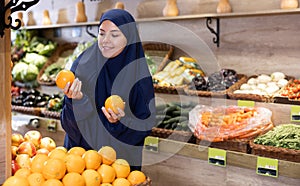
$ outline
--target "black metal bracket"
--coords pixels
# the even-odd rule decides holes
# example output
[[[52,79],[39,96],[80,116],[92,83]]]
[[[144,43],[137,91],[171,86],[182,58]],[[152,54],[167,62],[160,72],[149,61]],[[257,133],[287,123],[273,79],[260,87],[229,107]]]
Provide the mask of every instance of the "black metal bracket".
[[[96,38],[98,37],[89,30],[92,30],[92,25],[87,25],[86,27],[86,31],[91,37]]]
[[[5,6],[5,0],[1,0],[0,5],[0,36],[3,37],[4,35],[4,29],[7,28],[11,28],[15,30],[19,29],[21,26],[21,20],[19,19],[15,19],[16,26],[12,25],[12,18],[9,14],[6,20],[6,11],[9,9],[11,9],[11,14],[17,11],[25,11],[30,7],[38,3],[40,1],[38,0],[34,0],[27,2],[23,2],[19,3],[19,0],[10,0]],[[8,24],[7,22],[8,20]]]
[[[219,34],[220,36],[220,22],[219,18],[215,18],[216,20],[216,30],[215,30],[210,26],[212,23],[212,19],[214,18],[208,17],[206,20],[206,25],[208,29],[209,29],[211,33],[215,35],[215,37],[213,39],[213,44],[214,42],[217,46],[218,48],[220,44]]]

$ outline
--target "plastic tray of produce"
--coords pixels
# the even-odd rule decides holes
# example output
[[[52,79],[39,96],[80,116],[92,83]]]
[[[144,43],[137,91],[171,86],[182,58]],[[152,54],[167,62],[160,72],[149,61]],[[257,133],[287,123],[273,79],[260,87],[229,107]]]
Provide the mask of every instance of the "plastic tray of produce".
[[[220,148],[228,150],[233,150],[243,152],[248,152],[248,141],[272,129],[274,125],[271,121],[272,112],[268,109],[263,107],[257,107],[253,108],[234,106],[235,105],[227,106],[222,106],[214,107],[202,105],[197,105],[189,114],[189,127],[193,133],[197,140],[196,139],[197,144],[203,145],[206,144],[208,146]]]
[[[187,95],[191,95],[203,97],[215,97],[226,98],[229,90],[234,90],[238,89],[238,87],[242,84],[246,82],[247,78],[247,76],[243,74],[237,74],[237,76],[238,80],[232,85],[228,88],[225,88],[225,86],[222,87],[224,87],[223,90],[210,91],[208,90],[195,90],[196,87],[193,85],[186,86],[184,89],[184,91]]]
[[[250,89],[252,89],[251,86],[253,85],[247,85],[249,84],[248,82],[252,80],[256,80],[261,75],[254,75],[249,77],[248,78],[244,83],[238,85],[240,86],[236,87],[233,87],[228,89],[227,94],[230,99],[241,100],[250,100],[260,102],[274,103],[275,101],[274,97],[278,91],[285,86],[285,85],[284,85],[274,92],[268,94],[261,91],[260,90],[267,90],[267,86],[264,85],[264,83],[253,83],[257,85],[254,86],[261,86],[261,88],[255,89],[255,90],[259,90],[257,91],[255,93],[254,89],[252,90],[247,93],[239,90],[243,89],[242,86],[246,85],[250,87]],[[294,79],[294,77],[290,76],[285,76],[284,81],[286,81],[286,84]],[[276,83],[274,82],[269,82],[272,83]]]
[[[77,43],[66,43],[62,44],[59,44],[57,49],[52,56],[48,59],[46,63],[40,71],[37,77],[37,80],[40,85],[52,86],[55,85],[55,77],[47,77],[43,77],[46,75],[44,74],[48,69],[49,71],[49,67],[57,62],[63,53],[69,50],[73,50],[77,47]],[[57,69],[58,72],[60,69],[54,68],[53,67],[53,70]],[[61,68],[62,65],[58,65],[61,66],[58,68]],[[49,75],[51,76],[50,73]]]

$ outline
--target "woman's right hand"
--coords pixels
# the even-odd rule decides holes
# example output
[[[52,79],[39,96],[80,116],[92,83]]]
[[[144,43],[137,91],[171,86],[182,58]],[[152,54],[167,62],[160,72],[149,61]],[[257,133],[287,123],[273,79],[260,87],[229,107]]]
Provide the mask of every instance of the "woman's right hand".
[[[83,93],[81,91],[82,82],[77,78],[72,82],[74,83],[70,84],[70,82],[68,82],[63,90],[64,94],[69,98],[74,99],[82,99],[83,95]]]

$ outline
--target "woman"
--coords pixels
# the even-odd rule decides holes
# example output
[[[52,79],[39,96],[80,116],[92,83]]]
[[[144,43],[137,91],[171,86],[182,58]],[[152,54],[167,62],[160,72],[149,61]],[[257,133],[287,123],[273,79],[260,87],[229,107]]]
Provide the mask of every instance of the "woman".
[[[76,78],[70,86],[69,82],[63,90],[65,94],[64,102],[61,117],[61,124],[66,133],[64,146],[69,149],[75,146],[80,146],[86,149],[93,149],[97,150],[104,146],[111,146],[117,151],[117,158],[126,159],[130,164],[132,170],[140,170],[142,161],[142,152],[145,137],[149,134],[155,123],[155,108],[154,91],[151,76],[146,61],[134,18],[125,10],[117,9],[113,9],[106,12],[101,18],[99,28],[98,43],[95,43],[78,57],[74,62],[70,70],[75,73]],[[125,111],[119,110],[119,114],[114,113],[111,109],[107,110],[103,107],[106,99],[112,95],[118,95],[125,101]]]

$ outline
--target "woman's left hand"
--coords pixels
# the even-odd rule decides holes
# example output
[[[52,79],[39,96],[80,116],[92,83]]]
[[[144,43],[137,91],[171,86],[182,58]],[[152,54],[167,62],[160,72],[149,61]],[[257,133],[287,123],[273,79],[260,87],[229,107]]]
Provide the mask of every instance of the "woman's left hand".
[[[114,113],[110,108],[108,109],[107,109],[104,107],[102,107],[102,111],[110,123],[114,123],[118,122],[121,118],[125,116],[125,114],[123,110],[119,108],[118,109],[119,114],[118,112],[118,114]]]

